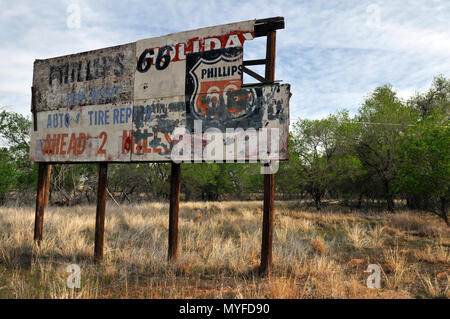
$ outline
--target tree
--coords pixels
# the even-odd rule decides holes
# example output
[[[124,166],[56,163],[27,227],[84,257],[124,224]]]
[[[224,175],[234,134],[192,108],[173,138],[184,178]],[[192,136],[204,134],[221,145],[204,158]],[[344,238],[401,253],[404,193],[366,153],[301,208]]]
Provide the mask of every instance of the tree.
[[[450,82],[442,77],[436,77],[431,88],[426,94],[418,94],[409,101],[410,106],[421,113],[415,125],[409,128],[405,135],[401,150],[401,156],[400,177],[397,183],[398,188],[414,199],[414,207],[431,210],[439,216],[449,225],[447,208],[450,197],[449,189],[450,181],[450,132],[449,128],[450,106]]]
[[[294,125],[293,142],[292,148],[294,153],[298,155],[302,163],[301,167],[303,171],[303,187],[313,199],[317,210],[321,210],[321,200],[334,182],[341,176],[348,173],[348,166],[344,165],[346,162],[345,158],[346,154],[342,152],[346,134],[347,134],[347,125],[349,118],[347,112],[341,112],[336,115],[331,115],[324,119],[318,120],[299,119]]]
[[[432,209],[449,225],[449,221],[447,215],[447,207],[450,197],[450,130],[448,126],[442,126],[430,119],[415,126],[411,130],[406,138],[406,142],[403,147],[401,156],[402,164],[400,171],[401,178],[398,183],[400,188],[411,194],[427,196],[433,202],[439,201],[439,205],[432,205]]]
[[[408,105],[412,108],[420,112],[421,119],[424,119],[432,115],[437,112],[441,114],[448,119],[450,116],[450,80],[441,75],[434,78],[431,88],[427,92],[422,94],[418,93],[408,101]]]
[[[12,112],[2,111],[0,114],[0,143],[7,145],[2,155],[7,163],[3,163],[4,165],[15,169],[14,186],[13,188],[17,190],[25,190],[36,184],[37,166],[28,161],[31,121],[27,118],[20,114]]]
[[[95,191],[97,180],[97,165],[89,163],[84,163],[82,164],[73,164],[69,165],[63,164],[56,164],[52,165],[51,181],[49,198],[55,203],[59,205],[67,205],[80,204],[85,196],[89,204],[94,201]]]
[[[9,150],[6,148],[0,148],[0,204],[4,204],[7,194],[14,190],[15,185],[17,180],[17,168],[14,161],[11,160],[11,156]]]
[[[0,114],[0,136],[3,140],[9,147],[11,154],[14,158],[14,160],[21,162],[23,165],[23,161],[28,162],[30,135],[31,121],[26,117],[18,113],[3,111]]]
[[[368,184],[367,173],[358,157],[350,151],[346,149],[341,149],[340,154],[336,159],[332,168],[335,173],[335,177],[331,183],[330,190],[340,198],[344,199],[347,204],[348,200],[357,196],[358,201],[357,206],[361,208],[363,195],[368,196],[370,192],[368,188]],[[345,148],[346,145],[342,146]]]
[[[399,150],[402,140],[402,136],[413,121],[414,117],[414,113],[410,108],[406,107],[389,85],[376,88],[376,89],[360,108],[356,120],[360,126],[359,133],[355,141],[355,149],[360,160],[369,174],[373,174],[378,180],[389,211],[394,211],[394,202],[395,190],[393,186],[398,174],[398,158]]]
[[[431,119],[438,122],[443,126],[448,125],[448,120],[450,117],[450,81],[441,75],[434,78],[433,82],[430,89],[423,93],[417,93],[408,100],[408,106],[419,113],[417,120],[417,124]],[[426,193],[410,192],[406,192],[407,206],[411,209],[423,209],[428,210],[433,209],[434,206],[432,198]],[[400,190],[405,191],[405,187],[401,187]],[[411,132],[415,129],[414,127]]]
[[[218,200],[221,195],[238,193],[241,185],[237,183],[240,177],[239,171],[242,172],[243,164],[217,163],[187,163],[182,165],[182,173],[181,177],[182,181],[182,186],[187,198],[200,198],[203,200]]]
[[[289,161],[284,161],[280,162],[279,169],[276,175],[276,190],[285,194],[289,196],[294,196],[304,192],[304,170],[302,162],[299,155],[295,149],[297,148],[294,146],[295,140],[294,136],[290,133],[289,140]]]

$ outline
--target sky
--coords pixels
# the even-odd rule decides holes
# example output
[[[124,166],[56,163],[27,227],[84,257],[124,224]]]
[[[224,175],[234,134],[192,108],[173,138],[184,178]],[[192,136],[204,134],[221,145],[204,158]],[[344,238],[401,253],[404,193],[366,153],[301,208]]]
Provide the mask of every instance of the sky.
[[[291,84],[290,118],[292,122],[299,118],[319,119],[344,108],[354,115],[366,96],[378,86],[390,84],[400,97],[405,99],[414,94],[429,89],[434,76],[440,74],[450,77],[450,0],[330,1],[268,1],[264,0],[252,1],[239,0],[217,1],[156,1],[71,0],[63,1],[0,1],[0,108],[30,116],[30,109],[33,63],[35,59],[43,59],[132,42],[137,40],[205,27],[254,19],[283,16],[285,20],[285,29],[277,31],[276,80]],[[258,38],[245,43],[244,49],[245,59],[265,58],[265,38]],[[256,69],[262,75],[262,68]]]

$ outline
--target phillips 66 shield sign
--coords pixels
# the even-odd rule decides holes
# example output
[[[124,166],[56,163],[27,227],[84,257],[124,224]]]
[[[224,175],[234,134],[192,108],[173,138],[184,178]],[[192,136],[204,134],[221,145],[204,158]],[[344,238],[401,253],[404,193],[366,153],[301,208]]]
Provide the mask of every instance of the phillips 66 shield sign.
[[[32,109],[33,115],[33,128],[30,153],[30,160],[38,162],[87,162],[102,161],[121,162],[144,161],[169,161],[180,159],[184,161],[207,160],[212,156],[216,160],[263,160],[270,153],[282,160],[288,158],[288,138],[290,85],[271,84],[243,86],[243,55],[244,43],[254,38],[255,20],[172,34],[108,48],[42,60],[36,60],[34,64]]]

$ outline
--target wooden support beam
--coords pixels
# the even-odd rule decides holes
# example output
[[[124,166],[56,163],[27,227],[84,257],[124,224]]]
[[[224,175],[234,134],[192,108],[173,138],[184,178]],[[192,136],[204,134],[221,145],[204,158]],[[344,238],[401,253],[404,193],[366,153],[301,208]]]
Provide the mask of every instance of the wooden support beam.
[[[274,174],[264,174],[264,201],[263,216],[262,239],[261,255],[260,274],[262,276],[270,276],[271,272],[272,264],[272,250],[273,234],[274,204],[274,189],[275,183]]]
[[[48,196],[49,188],[51,173],[51,165],[44,163],[38,163],[38,179],[37,190],[36,203],[35,218],[34,239],[39,245],[42,240],[43,236],[43,226],[44,210],[47,205],[48,201]]]
[[[255,21],[255,25],[254,32],[255,37],[267,36],[272,32],[277,30],[278,29],[284,29],[285,27],[284,17],[273,17],[271,18],[263,19],[259,19]]]
[[[264,65],[266,64],[266,60],[264,59],[257,59],[253,60],[249,60],[243,61],[243,65],[245,66],[256,65]]]
[[[46,163],[48,172],[46,173],[45,190],[44,194],[45,196],[44,203],[44,207],[47,208],[48,206],[49,199],[50,193],[51,175],[52,164],[47,164]]]
[[[103,259],[104,235],[105,211],[106,206],[107,172],[107,162],[103,162],[99,164],[98,176],[97,197],[96,222],[95,229],[95,247],[94,258],[96,263],[100,263]]]
[[[242,70],[243,72],[251,76],[257,80],[263,83],[272,83],[266,80],[266,79],[255,72],[251,70],[244,66],[243,65]]]
[[[33,120],[33,130],[36,131],[37,131],[37,115],[35,103],[36,103],[35,92],[35,90],[33,86],[31,88],[31,109]]]
[[[242,85],[242,88],[252,87],[259,86],[263,85],[265,83],[260,83],[260,82],[258,83],[247,83]],[[280,81],[276,81],[273,83],[277,83]]]
[[[264,174],[264,196],[263,219],[262,235],[261,256],[261,262],[259,272],[261,276],[270,276],[272,265],[272,249],[273,233],[274,203],[275,178],[274,174]],[[276,31],[270,31],[267,35],[266,58],[265,77],[267,81],[273,83],[275,79],[276,36]]]
[[[176,260],[177,256],[178,244],[178,230],[179,210],[180,192],[181,170],[181,164],[171,163],[171,177],[170,200],[169,225],[168,251],[168,260]]]
[[[266,58],[265,75],[265,79],[271,83],[275,82],[275,68],[276,48],[276,31],[272,31],[267,34],[266,52]]]

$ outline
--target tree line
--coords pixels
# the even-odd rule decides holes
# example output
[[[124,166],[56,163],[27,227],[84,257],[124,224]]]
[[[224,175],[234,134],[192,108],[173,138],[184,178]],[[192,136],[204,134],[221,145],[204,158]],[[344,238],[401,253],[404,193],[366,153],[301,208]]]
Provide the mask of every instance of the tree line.
[[[449,130],[450,108],[450,81],[443,76],[437,76],[427,91],[418,93],[405,100],[400,98],[390,85],[378,86],[367,96],[354,116],[344,109],[331,114],[324,118],[315,120],[298,118],[291,126],[289,146],[290,161],[281,162],[276,177],[276,190],[278,198],[309,199],[317,210],[322,210],[325,198],[339,199],[343,204],[361,207],[371,200],[382,200],[389,211],[395,211],[395,199],[405,200],[408,208],[435,212],[449,225],[447,213],[450,194],[449,188],[450,178],[450,134]],[[246,200],[260,197],[263,191],[263,184],[259,164],[241,163],[182,163],[182,193],[185,200],[220,200],[235,199]],[[0,205],[15,201],[20,204],[34,201],[37,176],[37,165],[30,163],[28,159],[31,120],[19,114],[3,110],[0,114]],[[109,164],[108,189],[111,197],[118,203],[140,200],[163,200],[168,198],[169,190],[170,164],[141,163],[137,164]],[[95,202],[97,171],[96,164],[83,164],[61,165],[53,165],[50,199],[53,204],[72,205],[85,202],[91,204]]]

